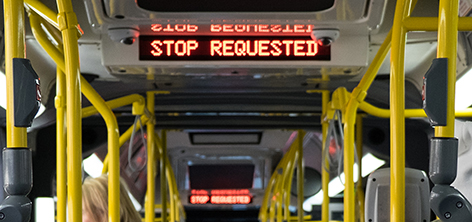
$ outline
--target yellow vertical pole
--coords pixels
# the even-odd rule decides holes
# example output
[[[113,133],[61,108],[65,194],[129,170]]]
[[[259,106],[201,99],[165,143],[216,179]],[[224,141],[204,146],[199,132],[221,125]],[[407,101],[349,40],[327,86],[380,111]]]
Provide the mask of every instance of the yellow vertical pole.
[[[156,140],[158,140],[156,143],[158,147],[159,158],[161,161],[163,156],[165,160],[166,160],[164,169],[165,171],[165,182],[169,188],[169,200],[170,204],[169,209],[169,217],[170,221],[175,222],[176,220],[176,200],[174,194],[177,190],[174,190],[173,179],[173,172],[170,164],[166,155],[163,154],[164,150],[166,146],[166,133],[164,129],[162,132],[162,139],[160,140],[157,138],[159,137],[155,135]],[[167,191],[166,189],[165,195],[167,195]],[[167,205],[166,208],[162,207],[163,209],[167,209]]]
[[[66,139],[65,116],[66,112],[65,99],[66,90],[65,85],[65,76],[63,72],[57,67],[56,84],[56,95],[55,99],[56,115],[56,140],[57,142],[56,147],[57,151],[56,156],[57,160],[56,169],[56,178],[57,200],[57,222],[66,222],[66,204],[67,200],[66,191],[66,166]]]
[[[65,71],[66,77],[66,95],[67,110],[66,114],[67,124],[67,157],[68,171],[67,175],[68,179],[68,210],[69,208],[68,219],[72,222],[78,222],[82,221],[82,203],[81,178],[82,174],[81,170],[82,150],[81,101],[81,96],[80,91],[81,87],[78,70],[79,70],[79,64],[77,27],[77,18],[73,11],[71,2],[66,0],[58,0],[58,18],[59,28],[62,34],[64,42]]]
[[[303,146],[303,139],[305,134],[302,130],[298,130],[298,156],[297,165],[298,163],[297,170],[297,203],[298,221],[301,222],[303,221],[304,212],[303,209],[304,193],[303,195],[304,189],[304,167]]]
[[[435,137],[454,137],[455,102],[455,93],[456,71],[456,61],[458,29],[458,0],[441,0],[439,5],[438,34],[437,58],[448,58],[448,84],[447,107],[447,126],[441,126],[435,127]]]
[[[147,160],[147,189],[145,207],[145,222],[154,222],[155,214],[155,208],[154,210],[155,202],[155,153],[154,151],[156,144],[154,144],[154,129],[155,125],[154,118],[154,105],[155,101],[154,100],[155,96],[153,92],[147,92],[147,107],[151,115],[151,119],[147,123],[147,154],[148,155]]]
[[[404,113],[405,107],[404,64],[404,60],[406,37],[406,30],[403,25],[403,20],[409,16],[411,8],[411,0],[397,0],[392,33],[391,57],[390,94],[390,112],[391,116],[390,123],[391,164],[390,209],[390,220],[393,222],[405,222],[405,132],[405,117]]]
[[[354,154],[354,134],[355,130],[354,128],[357,112],[356,114],[357,108],[351,108],[356,106],[358,104],[357,100],[350,100],[347,105],[347,109],[345,110],[351,111],[345,113],[343,117],[341,117],[345,119],[344,130],[344,169],[345,179],[344,202],[344,215],[345,221],[350,222],[354,222],[356,213],[355,212],[355,197],[354,174],[353,172],[355,155]]]
[[[322,189],[323,193],[322,212],[322,222],[328,222],[329,218],[329,196],[328,194],[329,188],[328,186],[330,181],[328,169],[329,169],[329,165],[327,160],[322,161],[326,166],[322,166]],[[324,151],[330,147],[326,147],[327,134],[328,130],[329,122],[322,119],[322,153],[326,152]],[[322,118],[325,118],[327,114],[328,104],[330,95],[330,91],[322,91]],[[322,81],[328,81],[329,79],[328,75],[322,74]]]
[[[173,174],[172,169],[168,161],[166,161],[166,176],[167,182],[169,189],[169,194],[170,208],[169,206],[170,212],[170,221],[173,222],[178,221],[176,220],[177,216],[176,205],[177,200],[175,198],[175,192],[178,192],[173,188],[175,188],[173,182]]]
[[[167,220],[167,190],[166,175],[165,177],[166,172],[165,171],[167,159],[167,139],[166,130],[162,130],[161,140],[162,144],[161,143],[162,147],[160,158],[160,173],[161,201],[162,211],[161,216],[161,220],[162,222],[166,222]]]
[[[362,134],[363,126],[363,115],[357,115],[356,122],[356,147],[357,155],[359,160],[358,165],[358,179],[356,192],[358,201],[359,211],[359,220],[360,222],[364,222],[365,220],[364,211],[365,205],[364,198],[364,191],[362,181],[362,167],[363,145],[363,139],[362,141],[363,133]]]
[[[19,0],[4,0],[5,49],[5,63],[7,95],[7,107],[6,111],[7,119],[6,121],[7,125],[6,131],[7,137],[6,141],[8,148],[22,147],[23,148],[27,147],[27,132],[25,127],[14,127],[14,106],[13,83],[13,69],[12,64],[13,58],[25,58],[25,38],[24,27],[25,23],[24,18],[24,8],[23,1]]]

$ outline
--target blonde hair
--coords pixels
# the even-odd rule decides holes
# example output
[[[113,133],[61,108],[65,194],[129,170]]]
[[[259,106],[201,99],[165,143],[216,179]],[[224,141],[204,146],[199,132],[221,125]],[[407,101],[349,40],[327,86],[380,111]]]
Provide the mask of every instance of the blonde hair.
[[[90,177],[86,178],[82,186],[82,205],[83,213],[87,213],[90,218],[95,222],[108,222],[108,176],[104,174],[99,177],[95,178]],[[141,217],[134,207],[128,195],[127,189],[125,184],[120,177],[120,222],[137,222],[141,221]]]

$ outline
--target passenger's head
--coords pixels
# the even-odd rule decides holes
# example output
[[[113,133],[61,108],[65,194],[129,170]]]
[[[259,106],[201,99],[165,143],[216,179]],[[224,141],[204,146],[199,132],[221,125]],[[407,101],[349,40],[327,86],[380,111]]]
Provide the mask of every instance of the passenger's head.
[[[108,175],[103,175],[96,178],[86,178],[83,184],[82,188],[83,222],[108,222]],[[135,209],[128,195],[127,189],[122,179],[120,179],[120,222],[137,222],[141,221],[141,217]]]

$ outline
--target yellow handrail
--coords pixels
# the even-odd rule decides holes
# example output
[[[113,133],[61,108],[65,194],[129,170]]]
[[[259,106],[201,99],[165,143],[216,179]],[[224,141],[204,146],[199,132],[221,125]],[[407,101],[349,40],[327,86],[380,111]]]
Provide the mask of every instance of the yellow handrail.
[[[102,114],[107,126],[108,136],[108,148],[110,156],[110,164],[109,181],[109,217],[113,220],[119,219],[119,143],[118,139],[119,135],[116,118],[110,108],[100,96],[84,78],[80,76],[80,81],[69,79],[67,89],[73,89],[68,85],[75,84],[79,86],[81,81],[81,90],[87,98],[96,108],[88,108],[88,114],[98,111]],[[79,78],[77,38],[77,32],[72,33],[77,25],[75,14],[71,11],[60,13],[58,19],[61,23],[65,19],[73,19],[66,24],[61,24],[60,27],[69,27],[62,30],[64,40],[68,38],[75,39],[75,49],[72,43],[66,44],[68,41],[64,41],[64,55],[48,41],[46,40],[44,32],[39,27],[39,22],[35,15],[31,15],[33,32],[38,41],[53,59],[56,62],[59,69],[66,70]],[[72,220],[78,220],[82,217],[77,215],[81,211],[81,204],[79,212],[78,205],[81,201],[81,174],[80,169],[82,156],[80,148],[73,151],[69,151],[68,159],[69,164],[74,164],[68,168],[69,170],[68,176],[69,185],[74,180],[69,188],[69,193],[74,196],[69,198],[69,202],[74,201],[71,213]],[[81,146],[81,132],[77,138],[77,130],[81,130],[81,122],[75,119],[81,119],[80,98],[80,93],[68,93],[67,103],[68,111],[67,121],[75,124],[73,129],[68,125],[67,139],[69,148],[79,145]],[[60,8],[64,10],[72,6],[68,5],[69,4],[63,4]],[[71,57],[76,59],[75,64],[72,58],[68,63],[67,57],[69,53]],[[111,104],[118,104],[123,100],[114,100]],[[72,114],[70,110],[75,110],[79,109],[78,114]],[[73,66],[74,71],[68,69],[69,66]],[[68,142],[75,141],[74,146]],[[124,99],[134,98],[135,96]],[[80,173],[76,172],[77,168]]]
[[[392,106],[390,110],[377,108],[364,101],[367,86],[363,86],[363,79],[352,93],[346,107],[345,113],[345,164],[346,182],[345,205],[347,209],[345,213],[346,221],[353,220],[351,204],[353,200],[353,183],[348,179],[352,177],[353,153],[352,143],[357,107],[371,114],[382,117],[392,117],[392,140],[392,187],[391,198],[392,202],[391,215],[392,221],[402,221],[404,213],[404,194],[403,190],[404,160],[404,118],[411,117],[426,117],[423,109],[404,109],[404,89],[403,64],[405,39],[406,32],[410,30],[423,30],[432,31],[438,29],[437,24],[439,23],[438,57],[445,57],[450,59],[449,65],[448,122],[447,127],[436,127],[436,136],[447,137],[453,137],[453,116],[472,116],[472,109],[454,112],[455,54],[457,33],[457,29],[464,30],[472,30],[472,18],[457,18],[457,0],[449,1],[441,0],[440,7],[440,16],[444,19],[430,18],[410,18],[410,12],[416,1],[398,1],[393,32],[392,48],[399,51],[392,51],[392,79],[391,96]],[[82,143],[76,141],[81,138],[76,133],[81,130],[81,125],[74,118],[81,115],[77,112],[80,102],[80,96],[77,92],[81,82],[84,93],[96,99],[95,103],[102,107],[105,113],[109,135],[112,141],[109,147],[110,152],[117,150],[115,146],[117,135],[117,128],[116,119],[108,106],[114,106],[111,101],[105,104],[92,91],[91,87],[84,80],[79,80],[78,73],[77,50],[72,45],[76,44],[77,36],[76,30],[77,26],[75,17],[70,3],[58,1],[59,15],[57,22],[52,11],[47,9],[43,4],[35,0],[24,0],[29,7],[54,26],[61,29],[65,41],[64,46],[65,58],[52,49],[48,50],[60,69],[67,73],[67,87],[74,93],[68,93],[67,103],[68,137],[67,142],[70,153],[69,158],[69,179],[70,186],[69,192],[76,193],[78,189],[77,180],[78,176],[77,167],[78,153],[81,149],[73,148],[78,146]],[[8,142],[7,146],[18,147],[26,146],[26,129],[11,127],[11,116],[7,108],[7,128]],[[281,177],[274,176],[274,182],[269,184],[269,194],[287,193],[288,176],[294,176],[285,172]],[[20,6],[13,1],[5,0],[5,7],[6,22],[11,25],[11,18],[20,18],[18,24],[22,22],[21,14],[13,14],[24,10],[17,10]],[[79,219],[77,208],[78,202],[72,201],[69,206],[72,210],[71,220],[75,221]],[[168,159],[161,159],[161,169],[166,172],[160,176],[169,175]],[[58,92],[57,102],[59,120],[61,114],[59,109],[64,109],[62,105],[65,100]],[[281,201],[273,202],[278,208],[287,207],[287,199],[281,197]],[[25,33],[11,34],[11,28],[6,24],[6,43],[10,46],[8,34],[21,36]],[[94,108],[83,108],[84,116],[90,115],[97,112]],[[267,205],[264,201],[261,216],[267,218]],[[299,173],[302,173],[302,151],[299,151]],[[112,170],[112,184],[120,184],[113,179],[118,175],[116,170]],[[10,59],[7,59],[7,81],[11,83],[11,76],[8,72]],[[9,87],[8,106],[12,107],[12,99]],[[172,209],[176,207],[171,195],[170,205]],[[167,204],[164,193],[163,198],[163,208]],[[110,215],[116,215],[116,210],[110,209]],[[171,210],[170,220],[175,219],[175,215]],[[168,220],[164,212],[161,220]],[[11,48],[20,49],[18,53],[22,53],[21,46]],[[58,144],[67,141],[58,138]],[[290,155],[296,159],[297,151]],[[148,148],[148,153],[154,153],[152,148]],[[282,216],[282,211],[277,209],[277,214]],[[149,174],[153,177],[155,171],[151,170]],[[328,208],[323,207],[323,220],[325,220],[324,210]],[[380,65],[380,61],[374,61],[373,64]],[[58,119],[58,128],[63,128]],[[116,190],[115,185],[111,185],[111,190]],[[111,191],[109,196],[114,196],[115,191]],[[149,121],[153,128],[154,130],[154,121]],[[80,199],[73,196],[68,200]],[[369,78],[376,75],[365,74]],[[285,168],[291,169],[295,167],[291,165]],[[294,162],[287,161],[286,164],[294,164]],[[17,37],[18,42],[25,41]],[[162,140],[165,144],[165,132]],[[369,80],[366,79],[366,84],[370,85]],[[6,57],[9,58],[9,52],[6,52]],[[62,73],[58,72],[58,80]],[[152,102],[152,111],[155,106]],[[118,166],[116,162],[111,165]],[[63,134],[58,131],[58,136]],[[289,217],[284,213],[284,218]],[[169,189],[173,189],[171,183]],[[7,12],[14,12],[8,15]],[[117,144],[121,143],[121,138]],[[114,198],[110,197],[110,202]],[[298,219],[301,220],[300,213]],[[397,195],[392,191],[396,191]]]
[[[125,96],[119,98],[107,101],[106,102],[107,106],[111,109],[113,109],[133,104],[133,115],[140,115],[144,114],[145,102],[145,98],[142,96],[138,94],[133,94]],[[85,118],[98,113],[97,109],[93,106],[89,106],[82,109],[82,114],[83,118]]]
[[[406,29],[410,31],[438,31],[438,26],[439,22],[437,17],[409,17],[404,19],[403,23],[405,28]],[[458,31],[468,31],[472,30],[472,17],[462,17],[458,18],[458,23],[457,27]]]
[[[303,148],[303,139],[305,134],[302,130],[298,130],[298,142],[297,146],[298,150],[298,158],[296,158],[297,164],[297,199],[298,203],[297,207],[298,219],[299,222],[303,221],[304,212],[303,208],[304,194],[304,167]],[[285,189],[287,189],[287,193],[290,193],[290,186],[289,186]],[[290,174],[293,175],[293,168]],[[289,205],[289,201],[284,204]]]
[[[77,25],[77,18],[73,11],[71,2],[66,0],[57,0],[58,12],[58,25],[63,37],[64,57],[64,72],[66,76],[66,88],[68,92],[66,95],[67,110],[66,114],[67,130],[67,157],[68,171],[67,175],[68,179],[68,210],[69,208],[68,218],[73,222],[78,222],[82,220],[81,181],[82,142],[81,107],[81,96],[80,92],[81,86],[81,81],[79,77],[79,70],[78,37],[76,30]]]
[[[59,29],[59,24],[57,21],[57,14],[50,9],[41,2],[37,0],[24,0],[24,2],[28,8],[32,10],[44,19],[55,27],[55,28]]]
[[[273,189],[275,185],[277,174],[273,173],[271,176],[271,177],[267,186],[266,186],[264,195],[263,199],[259,213],[259,217],[260,221],[267,221],[267,211],[269,200],[270,197],[273,191]],[[280,163],[283,159],[279,162],[280,165]],[[278,169],[278,165],[277,168],[275,169]]]
[[[356,141],[356,145],[357,157],[358,155],[360,161],[358,161],[358,181],[356,186],[356,192],[359,212],[359,222],[364,222],[365,220],[365,214],[364,216],[365,210],[365,198],[363,185],[362,180],[362,166],[363,144],[363,117],[366,115],[360,114],[362,115],[357,115],[356,124],[356,138],[355,143]]]
[[[161,201],[162,207],[163,209],[167,209],[167,194],[166,196],[167,190],[167,184],[165,183],[166,179],[166,169],[165,171],[167,160],[167,134],[166,130],[162,130],[161,133],[161,154],[159,159],[160,163],[160,173]],[[161,217],[163,222],[167,222],[167,211],[162,209],[161,213]]]
[[[5,47],[5,59],[5,67],[7,102],[6,117],[6,133],[7,137],[6,140],[8,148],[16,148],[27,147],[27,132],[25,127],[14,127],[14,116],[13,73],[13,69],[12,64],[13,58],[25,58],[25,38],[24,27],[25,21],[23,1],[11,0],[5,0],[4,3]]]
[[[290,149],[279,162],[274,173],[272,174],[268,184],[265,190],[265,192],[261,206],[259,213],[259,217],[260,221],[267,221],[267,211],[272,212],[271,207],[272,209],[272,203],[270,200],[272,196],[273,193],[275,193],[275,187],[277,184],[277,178],[279,174],[279,172],[278,172],[282,165],[285,165],[282,163],[285,163],[287,159],[287,156],[291,153]],[[271,203],[271,206],[269,206],[269,203]]]
[[[344,111],[346,112],[344,116],[347,118],[355,118],[355,114],[357,107],[350,107],[349,103],[356,102],[358,107],[359,108],[370,114],[375,116],[387,118],[391,116],[391,110],[387,109],[383,109],[375,107],[368,103],[363,100],[365,97],[367,88],[368,88],[373,80],[378,69],[385,56],[388,51],[384,49],[389,47],[388,45],[390,41],[388,36],[377,55],[384,54],[379,59],[375,58],[368,70],[359,84],[359,86],[354,89],[349,102],[347,107]],[[435,21],[438,22],[437,18],[414,18],[406,17],[404,22],[409,24],[405,24],[405,26],[409,25],[408,29],[419,28],[412,22],[417,22],[425,20],[424,22],[430,23]],[[424,110],[420,109],[403,109],[404,115],[401,119],[412,117],[426,117]],[[460,111],[456,111],[455,116],[460,117],[468,117],[472,116],[472,109],[467,109]],[[400,159],[404,159],[403,155],[396,149],[392,149],[392,153],[394,152],[400,154],[396,161],[398,163],[402,166]],[[471,24],[459,23],[459,29],[468,29],[472,28]],[[351,120],[344,120],[348,129],[353,126],[354,122]],[[350,133],[345,133],[345,140],[350,140]],[[462,22],[468,21],[471,19],[465,19],[459,18],[459,21]],[[409,7],[413,7],[416,1],[410,3]],[[437,30],[437,26],[432,28],[428,28],[428,30]],[[336,106],[342,107],[346,107],[345,104],[340,104]],[[346,141],[345,144],[352,144],[353,140],[350,142]],[[453,45],[446,48],[455,48]],[[422,27],[425,23],[420,23]],[[345,193],[345,197],[350,196]],[[402,81],[398,81],[399,85],[403,80]],[[348,207],[349,210],[354,208]],[[456,82],[451,80],[448,82]],[[454,10],[457,7],[453,6]],[[397,123],[392,123],[393,126]],[[345,190],[348,190],[347,185]],[[404,28],[402,31],[406,32]],[[400,171],[400,178],[402,175]],[[353,217],[351,212],[351,216],[349,218]],[[451,14],[455,15],[455,12]],[[449,73],[455,73],[454,71]],[[346,205],[346,199],[345,201],[345,207]],[[399,70],[398,68],[395,70]],[[398,92],[398,88],[396,91]],[[398,199],[402,199],[401,197]],[[346,210],[345,213],[346,216]]]
[[[330,176],[328,171],[330,167],[328,161],[325,159],[321,161],[323,165],[321,166],[322,174],[322,189],[323,193],[322,212],[322,222],[328,222],[329,218],[329,194],[328,196],[329,188]],[[325,153],[326,149],[330,149],[326,145],[327,136],[328,132],[329,122],[323,120],[321,121],[322,129],[322,153]],[[322,100],[322,116],[323,118],[327,115],[328,105],[330,95],[330,91],[324,90],[326,91],[321,92]],[[322,79],[328,82],[329,78],[328,75],[322,73]],[[325,156],[321,158],[326,158]]]
[[[406,0],[404,1],[397,1],[396,8],[392,30],[392,41],[390,63],[391,70],[390,81],[390,108],[391,116],[390,123],[391,175],[390,198],[390,220],[393,222],[401,222],[405,221],[405,116],[404,112],[405,108],[405,94],[404,59],[407,29],[403,26],[403,21],[410,16],[413,6],[417,2],[414,0]]]
[[[382,62],[385,58],[388,52],[388,49],[390,45],[391,31],[384,41],[369,68],[357,87],[353,91],[349,98],[345,111],[342,118],[345,120],[344,129],[344,165],[345,181],[344,204],[344,213],[346,221],[355,221],[355,191],[353,174],[354,160],[354,134],[355,130],[354,127],[356,120],[357,110],[360,102],[363,102],[367,94],[367,90],[373,82]],[[346,104],[338,104],[339,107],[344,107]]]
[[[435,127],[435,137],[454,137],[454,120],[455,94],[456,72],[457,43],[458,19],[458,0],[440,0],[439,11],[438,37],[437,56],[439,58],[447,58],[448,71],[447,86],[447,126],[439,126]]]
[[[86,80],[82,78],[82,91],[89,101],[95,106],[102,116],[106,123],[108,134],[108,155],[110,155],[109,165],[108,163],[109,171],[108,179],[109,187],[108,191],[109,195],[109,217],[111,221],[119,221],[120,215],[120,210],[119,193],[120,187],[119,180],[120,176],[119,159],[119,133],[117,121],[115,116],[111,109]]]
[[[170,207],[170,221],[180,221],[181,217],[185,217],[183,206],[182,206],[174,174],[172,168],[167,155],[163,157],[167,160],[166,163],[165,169],[166,173],[166,180],[169,187]],[[162,154],[163,148],[160,144],[162,144],[162,143],[159,139],[158,135],[155,135],[154,139],[157,146],[157,149],[159,156],[158,155],[159,160]]]
[[[295,162],[298,158],[299,154],[299,149],[298,145],[301,143],[295,143],[301,140],[298,136],[300,132],[297,133],[297,139],[293,143],[296,144],[296,148],[293,153],[292,158],[288,159],[288,163],[283,169],[282,178],[278,182],[280,186],[278,191],[277,202],[278,209],[277,210],[277,221],[284,220],[288,220],[290,216],[289,206],[290,204],[290,200],[292,181],[294,173],[295,166]]]
[[[302,169],[301,176],[298,172],[297,181],[298,203],[297,201],[298,214],[297,218],[302,221],[307,219],[303,216],[303,167],[303,140],[304,132],[298,129],[297,137],[293,141],[289,149],[282,159],[279,162],[266,188],[259,214],[259,221],[278,221],[282,220],[287,221],[291,220],[290,213],[288,207],[290,203],[290,194],[294,170],[297,165],[297,172]]]
[[[32,33],[40,44],[57,64],[57,70],[56,81],[57,89],[55,101],[56,110],[57,140],[57,184],[57,218],[58,222],[66,222],[66,204],[67,200],[66,189],[67,179],[66,168],[66,149],[67,145],[66,132],[66,114],[67,108],[66,104],[67,94],[66,96],[65,64],[63,54],[55,47],[51,43],[47,38],[45,33],[40,27],[40,23],[38,15],[33,12],[29,12],[30,21],[30,25],[32,29]]]
[[[155,211],[154,207],[155,201],[155,159],[156,155],[154,147],[154,128],[155,126],[153,118],[147,122],[147,133],[148,131],[147,138],[148,138],[147,143],[147,188],[145,206],[145,222],[153,222],[155,217]],[[154,99],[155,97],[153,92],[147,92],[147,107],[152,117],[154,116],[154,103],[155,103]],[[162,217],[162,221],[166,221],[167,218]]]
[[[30,24],[32,31],[33,35],[40,45],[48,54],[53,60],[56,64],[58,68],[64,72],[65,72],[65,66],[64,55],[56,46],[51,43],[47,36],[47,35],[41,27],[40,24],[41,22],[39,18],[41,18],[35,13],[30,11],[29,16],[30,20]]]
[[[66,104],[65,97],[66,92],[65,85],[65,76],[59,68],[57,68],[56,91],[55,105],[56,109],[56,152],[56,178],[57,200],[57,222],[66,222],[66,204],[67,200],[66,193],[67,188],[66,185],[66,170],[67,166],[66,161],[66,141],[65,134],[66,130],[65,125]]]
[[[42,46],[43,46],[57,64],[60,69],[64,69],[64,61],[61,52],[49,41],[47,39],[46,35],[43,30],[39,28],[39,21],[36,14],[32,13],[31,17],[33,21],[33,32]],[[144,98],[139,95],[135,94],[120,98],[109,101],[104,104],[110,108],[117,108],[126,105],[133,104],[133,114],[138,114],[143,113],[144,107]],[[129,139],[133,129],[128,129],[119,139],[117,147],[121,147],[124,142]],[[83,114],[83,117],[87,117],[93,115],[97,113],[97,109],[92,106],[91,107],[87,107],[82,110]],[[109,155],[107,155],[104,161],[104,167],[102,172],[107,172],[109,165]],[[168,94],[168,91],[150,91],[148,94],[154,95],[155,94]],[[148,122],[148,118],[143,116],[142,118],[143,122]],[[179,200],[178,204],[183,212],[183,207]],[[154,165],[154,161],[150,161],[151,165],[148,165],[152,167]],[[154,105],[149,105],[149,97],[148,100],[148,107],[152,107],[152,110]],[[149,151],[147,152],[152,154],[155,152],[147,150]],[[180,219],[180,214],[175,215]],[[148,174],[150,175],[154,174],[151,171],[147,171],[152,173]],[[152,178],[151,182],[152,184],[154,180]],[[151,111],[151,115],[153,115],[153,111]],[[112,203],[109,205],[117,205]],[[152,213],[154,210],[152,207]],[[150,158],[153,159],[152,155]]]

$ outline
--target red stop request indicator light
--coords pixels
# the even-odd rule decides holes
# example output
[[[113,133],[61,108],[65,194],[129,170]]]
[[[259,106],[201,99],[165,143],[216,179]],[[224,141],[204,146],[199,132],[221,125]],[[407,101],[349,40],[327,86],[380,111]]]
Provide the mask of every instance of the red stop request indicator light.
[[[320,46],[308,36],[139,36],[139,60],[172,60],[176,61],[183,60],[264,60],[268,61],[275,60],[315,60],[330,61],[330,46]]]
[[[247,189],[241,190],[211,190],[210,192],[206,190],[192,190],[192,194],[190,195],[189,202],[192,204],[248,204],[252,202],[252,197]]]

